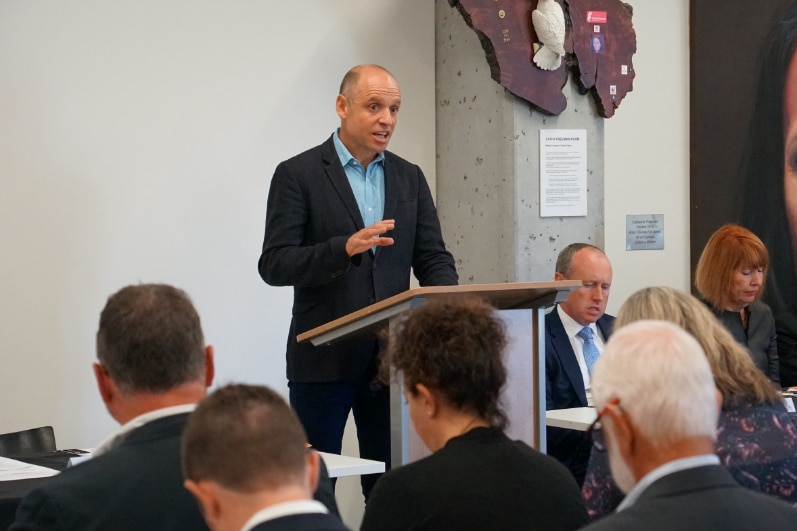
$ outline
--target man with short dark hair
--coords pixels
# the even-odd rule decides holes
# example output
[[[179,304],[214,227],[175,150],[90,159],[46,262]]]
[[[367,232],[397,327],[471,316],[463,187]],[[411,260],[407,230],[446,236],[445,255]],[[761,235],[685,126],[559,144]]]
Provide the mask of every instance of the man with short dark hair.
[[[564,409],[591,406],[590,377],[593,366],[611,333],[614,317],[605,314],[612,280],[612,266],[603,251],[593,245],[584,243],[573,243],[561,250],[556,263],[555,280],[581,280],[584,287],[572,291],[567,300],[556,306],[545,318],[546,346],[546,409]],[[547,453],[566,465],[581,486],[584,480],[592,442],[583,432],[559,428],[547,428]]]
[[[182,459],[186,488],[194,494],[203,508],[203,513],[210,528],[215,531],[318,530],[343,530],[347,529],[336,516],[330,515],[322,504],[311,499],[318,477],[320,458],[317,452],[306,449],[306,435],[296,415],[277,393],[263,386],[231,385],[216,391],[198,405],[197,409],[190,417],[182,438]]]
[[[214,375],[213,348],[205,345],[198,314],[185,292],[171,286],[159,284],[126,286],[110,297],[101,314],[97,339],[98,362],[93,365],[99,391],[109,413],[122,427],[97,448],[91,460],[68,469],[28,494],[19,505],[13,530],[176,530],[207,529],[192,497],[183,487],[179,459],[179,438],[189,413],[205,395]]]
[[[616,484],[627,494],[615,513],[585,528],[591,530],[701,531],[719,529],[724,530],[797,529],[797,509],[778,499],[743,487],[737,483],[715,454],[714,447],[721,397],[715,386],[709,363],[698,342],[684,330],[669,322],[642,320],[623,327],[613,335],[595,368],[593,382],[595,404],[600,412],[593,429],[596,448],[608,451],[611,471]]]

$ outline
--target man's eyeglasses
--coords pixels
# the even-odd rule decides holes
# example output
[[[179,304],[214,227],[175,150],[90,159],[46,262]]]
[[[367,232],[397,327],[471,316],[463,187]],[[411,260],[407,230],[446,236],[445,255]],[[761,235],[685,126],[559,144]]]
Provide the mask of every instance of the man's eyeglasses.
[[[607,411],[610,406],[617,405],[619,404],[619,398],[614,398],[608,402],[604,408],[598,413],[597,417],[587,430],[587,436],[591,438],[596,449],[597,450],[602,452],[606,450],[605,441],[605,437],[601,422],[601,418]]]

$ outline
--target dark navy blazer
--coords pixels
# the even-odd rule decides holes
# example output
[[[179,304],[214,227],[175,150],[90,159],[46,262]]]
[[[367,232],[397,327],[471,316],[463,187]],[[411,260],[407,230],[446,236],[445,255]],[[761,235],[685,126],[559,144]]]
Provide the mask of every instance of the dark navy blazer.
[[[445,248],[436,211],[426,179],[419,167],[389,152],[384,152],[385,186],[384,219],[395,219],[395,229],[385,235],[394,239],[394,244],[348,258],[345,248],[347,238],[365,227],[358,205],[331,138],[326,142],[280,164],[275,171],[269,191],[263,248],[259,263],[260,276],[270,285],[295,287],[291,326],[287,343],[287,378],[296,382],[358,381],[364,376],[377,351],[377,340],[373,334],[321,347],[295,343],[296,335],[407,290],[412,269],[421,286],[457,284],[458,278],[453,258]]]
[[[546,410],[588,407],[583,380],[576,356],[556,308],[545,317],[546,357]],[[591,439],[582,432],[558,428],[547,428],[547,453],[567,466],[580,484],[583,482],[591,448]],[[608,339],[612,331],[615,318],[605,314],[595,323],[604,339]]]

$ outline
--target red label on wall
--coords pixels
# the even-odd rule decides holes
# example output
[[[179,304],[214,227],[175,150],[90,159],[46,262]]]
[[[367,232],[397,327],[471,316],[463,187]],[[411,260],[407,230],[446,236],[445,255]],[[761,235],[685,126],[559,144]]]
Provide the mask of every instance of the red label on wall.
[[[600,24],[607,23],[607,11],[587,11],[587,23]]]

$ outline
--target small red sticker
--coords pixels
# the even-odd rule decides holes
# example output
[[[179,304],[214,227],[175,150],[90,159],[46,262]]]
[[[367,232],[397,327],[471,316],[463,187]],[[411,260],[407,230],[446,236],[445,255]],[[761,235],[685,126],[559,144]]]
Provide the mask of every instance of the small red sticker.
[[[587,11],[587,22],[594,24],[603,24],[607,23],[607,11]]]

